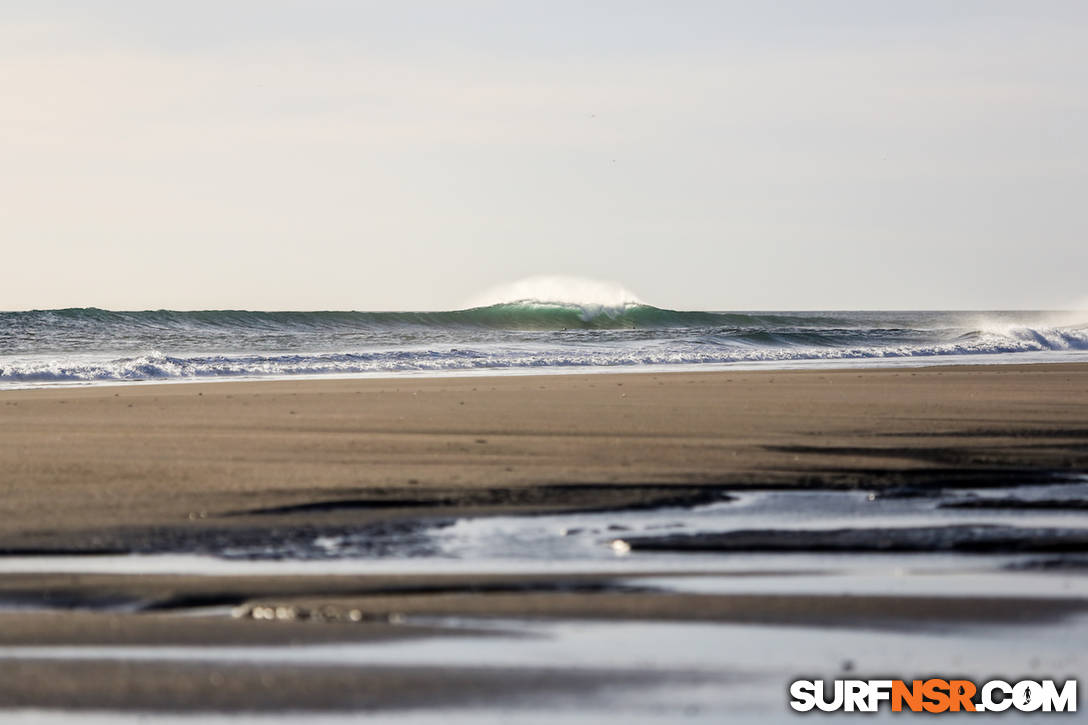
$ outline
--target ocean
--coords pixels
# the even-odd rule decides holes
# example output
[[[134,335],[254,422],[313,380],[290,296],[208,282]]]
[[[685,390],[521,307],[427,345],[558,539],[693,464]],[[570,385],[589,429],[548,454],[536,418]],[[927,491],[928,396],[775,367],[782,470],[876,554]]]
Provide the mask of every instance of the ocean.
[[[455,311],[419,312],[176,310],[130,311],[78,308],[0,313],[0,388],[95,384],[144,381],[183,381],[325,376],[601,371],[708,369],[725,366],[774,368],[1067,361],[1088,360],[1088,315],[1068,312],[936,311],[918,312],[824,311],[790,312],[677,311],[637,302],[512,299]]]

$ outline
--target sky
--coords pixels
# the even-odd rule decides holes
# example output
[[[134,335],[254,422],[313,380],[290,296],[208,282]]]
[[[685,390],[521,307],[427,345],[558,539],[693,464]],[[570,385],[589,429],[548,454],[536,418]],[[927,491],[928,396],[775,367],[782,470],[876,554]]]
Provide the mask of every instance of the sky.
[[[614,280],[653,305],[681,309],[1065,309],[1088,296],[1088,2],[903,2],[489,1],[188,0],[184,3],[0,0],[0,310],[94,306],[115,309],[447,309],[461,307],[494,285],[543,274]]]

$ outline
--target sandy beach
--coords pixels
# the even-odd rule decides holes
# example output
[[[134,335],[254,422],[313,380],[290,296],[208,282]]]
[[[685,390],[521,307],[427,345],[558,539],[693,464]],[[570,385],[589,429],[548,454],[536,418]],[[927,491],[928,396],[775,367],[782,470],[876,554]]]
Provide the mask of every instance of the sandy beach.
[[[0,391],[0,466],[3,489],[0,550],[60,550],[129,549],[126,537],[199,537],[201,531],[366,521],[446,513],[611,508],[669,500],[698,500],[717,487],[876,487],[970,483],[983,486],[1088,467],[1088,364],[970,366],[912,369],[616,374],[216,383]]]
[[[66,658],[23,657],[18,647],[187,646],[209,647],[405,641],[471,635],[471,627],[450,631],[427,617],[702,623],[896,631],[933,626],[1023,626],[1059,621],[1088,612],[1085,598],[869,595],[672,593],[633,587],[614,571],[563,573],[207,576],[49,572],[47,554],[214,553],[236,545],[300,540],[358,530],[409,531],[419,522],[496,515],[642,510],[726,501],[746,491],[869,491],[894,497],[1052,482],[1088,468],[1088,364],[1050,364],[889,369],[273,381],[15,390],[0,393],[0,547],[8,557],[39,557],[45,569],[0,574],[0,647],[7,648],[0,695],[9,707],[275,710],[290,702],[317,709],[451,705],[473,698],[525,698],[611,686],[638,686],[646,673],[600,669],[583,677],[552,670],[501,672],[482,668],[368,667],[298,670],[288,665],[203,668],[196,662],[170,661],[141,666],[104,658],[91,674]],[[1031,538],[1038,552],[1084,552],[1085,540],[1059,533]],[[759,550],[749,535],[731,551]],[[784,548],[796,551],[814,546],[807,539]],[[1021,550],[999,541],[996,552]],[[685,574],[675,566],[660,577]]]

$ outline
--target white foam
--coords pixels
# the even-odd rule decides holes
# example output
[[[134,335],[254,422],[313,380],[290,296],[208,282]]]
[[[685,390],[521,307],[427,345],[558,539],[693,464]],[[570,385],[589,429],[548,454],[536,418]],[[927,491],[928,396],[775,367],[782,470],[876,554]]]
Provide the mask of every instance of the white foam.
[[[494,287],[473,299],[468,306],[477,307],[508,303],[529,303],[577,306],[586,309],[622,310],[631,306],[645,304],[635,293],[615,282],[565,276],[551,276],[541,275]]]

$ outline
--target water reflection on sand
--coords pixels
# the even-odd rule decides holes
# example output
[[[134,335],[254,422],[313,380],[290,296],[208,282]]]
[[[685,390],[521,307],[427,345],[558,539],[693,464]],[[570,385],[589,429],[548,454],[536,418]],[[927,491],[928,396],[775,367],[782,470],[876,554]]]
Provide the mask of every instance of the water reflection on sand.
[[[755,623],[407,615],[403,622],[453,630],[450,636],[401,640],[281,646],[0,646],[0,661],[23,662],[40,660],[215,663],[241,667],[490,667],[499,671],[580,669],[618,674],[614,683],[589,690],[524,700],[508,698],[428,708],[406,705],[381,712],[382,722],[520,722],[719,722],[728,717],[775,722],[794,720],[787,706],[787,682],[800,677],[910,677],[949,673],[980,681],[995,676],[1072,678],[1087,670],[1088,615],[1071,610],[1049,618],[1015,617],[948,623],[906,616],[894,622],[823,625],[816,623]],[[997,525],[1028,531],[1088,531],[1088,512],[1082,508],[946,507],[947,502],[983,500],[1084,501],[1088,482],[1073,479],[1056,485],[996,490],[953,490],[934,495],[873,496],[866,492],[747,492],[730,501],[697,508],[467,519],[428,528],[434,553],[430,556],[365,558],[349,535],[280,549],[274,542],[258,550],[232,550],[227,558],[184,555],[0,559],[0,572],[104,572],[122,574],[193,574],[210,576],[504,573],[508,574],[593,572],[612,575],[619,590],[704,595],[963,597],[1022,602],[1030,610],[1032,598],[1088,602],[1088,571],[1081,552],[913,553],[717,552],[691,553],[632,551],[619,556],[611,541],[679,532],[694,535],[754,529],[782,530]],[[2,713],[5,722],[179,722],[297,722],[297,715],[142,714],[15,710]],[[309,723],[356,722],[357,714],[306,714]],[[653,685],[624,683],[624,672],[654,674]],[[223,617],[225,610],[178,612],[190,616]]]

